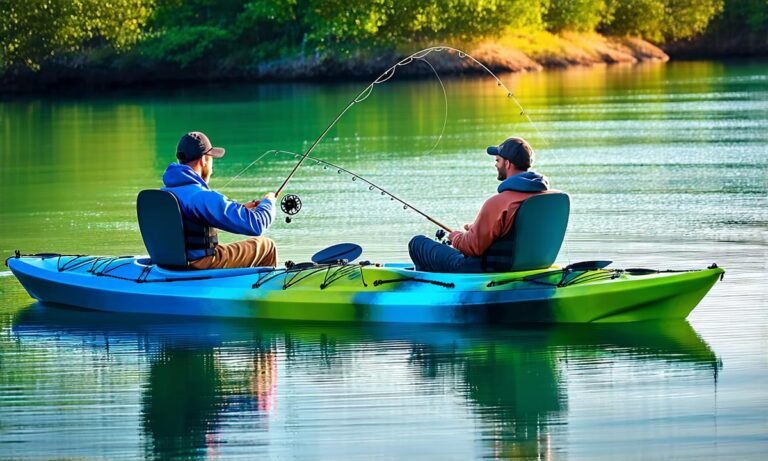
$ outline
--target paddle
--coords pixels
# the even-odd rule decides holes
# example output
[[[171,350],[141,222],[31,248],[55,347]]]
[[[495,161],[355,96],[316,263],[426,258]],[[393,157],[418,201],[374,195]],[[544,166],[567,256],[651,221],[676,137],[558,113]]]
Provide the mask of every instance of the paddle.
[[[311,261],[316,264],[332,264],[342,260],[349,262],[353,261],[361,255],[363,250],[359,245],[351,243],[340,243],[326,248],[316,253],[311,257]]]
[[[612,263],[612,261],[598,260],[594,261],[586,261],[574,263],[569,265],[564,268],[565,271],[578,271],[595,270],[602,269],[606,267]]]

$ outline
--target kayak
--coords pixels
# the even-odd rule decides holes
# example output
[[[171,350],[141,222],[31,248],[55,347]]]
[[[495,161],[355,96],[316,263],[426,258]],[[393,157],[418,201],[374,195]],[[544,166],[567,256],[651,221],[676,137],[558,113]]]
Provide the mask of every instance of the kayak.
[[[283,268],[262,268],[195,270],[173,270],[152,264],[148,258],[131,256],[115,257],[48,254],[17,255],[6,260],[6,264],[31,296],[39,301],[93,310],[122,313],[315,321],[463,324],[590,323],[640,321],[658,319],[684,319],[725,272],[714,264],[706,269],[683,271],[660,271],[648,269],[607,269],[603,264],[579,263],[569,266],[508,273],[452,274],[414,271],[412,264],[398,263],[381,264],[337,262],[328,264],[302,263]]]

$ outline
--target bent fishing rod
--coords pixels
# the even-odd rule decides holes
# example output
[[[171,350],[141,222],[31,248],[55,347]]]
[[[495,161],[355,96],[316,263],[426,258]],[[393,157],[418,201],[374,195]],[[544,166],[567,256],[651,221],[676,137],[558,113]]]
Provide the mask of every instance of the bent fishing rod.
[[[349,102],[313,142],[294,167],[275,193],[276,197],[280,195],[285,187],[318,144],[324,139],[327,134],[353,106],[366,100],[372,93],[375,87],[391,79],[395,74],[397,68],[411,64],[415,59],[427,63],[437,77],[444,91],[444,87],[434,67],[425,57],[431,53],[449,51],[454,52],[461,58],[467,58],[477,65],[494,79],[499,87],[503,89],[520,110],[520,115],[525,117],[544,141],[544,137],[515,96],[498,77],[485,65],[469,54],[462,50],[448,46],[435,46],[418,51],[404,58],[386,70]],[[420,210],[414,208],[408,203],[377,186],[362,177],[342,168],[323,161],[319,159],[312,159],[318,162],[323,162],[327,165],[349,174],[360,179],[389,197],[403,204],[405,209],[411,208],[419,214],[450,233],[452,230]],[[285,213],[290,215],[298,213],[301,207],[301,202],[296,195],[286,195],[281,202],[281,207]],[[264,156],[273,151],[267,151],[235,176],[234,180]]]
[[[356,104],[362,102],[369,97],[375,86],[385,82],[394,76],[396,67],[409,64],[415,59],[420,59],[433,51],[432,49],[427,49],[415,53],[401,60],[386,70],[349,102],[323,131],[313,142],[297,163],[283,182],[276,192],[276,196],[279,195],[290,180],[309,155],[319,143],[347,112],[350,109]]]
[[[276,196],[280,194],[290,180],[302,164],[319,143],[344,115],[350,109],[356,104],[362,102],[370,96],[375,86],[385,82],[393,77],[397,68],[403,66],[407,66],[415,60],[421,60],[428,63],[432,67],[424,58],[428,55],[434,52],[452,51],[457,53],[460,58],[468,58],[476,64],[495,79],[498,86],[502,88],[506,91],[509,98],[513,99],[520,110],[520,114],[524,116],[541,135],[539,131],[515,96],[493,72],[485,65],[464,51],[459,49],[448,46],[437,46],[424,49],[416,52],[404,58],[386,70],[355,97],[347,105],[313,142],[297,163],[276,192]]]

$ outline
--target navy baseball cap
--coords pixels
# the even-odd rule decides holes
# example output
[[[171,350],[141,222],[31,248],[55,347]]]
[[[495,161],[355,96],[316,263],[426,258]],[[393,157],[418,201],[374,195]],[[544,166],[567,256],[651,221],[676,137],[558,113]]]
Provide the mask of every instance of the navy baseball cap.
[[[181,137],[177,147],[176,158],[183,162],[189,162],[200,158],[204,155],[208,155],[212,157],[219,158],[223,157],[225,153],[225,149],[217,147],[213,147],[207,136],[201,132],[190,132]]]
[[[487,154],[495,156],[497,155],[511,162],[517,168],[524,171],[528,170],[533,164],[534,156],[534,152],[531,146],[524,140],[518,137],[510,137],[503,142],[498,146],[491,146],[487,148]]]

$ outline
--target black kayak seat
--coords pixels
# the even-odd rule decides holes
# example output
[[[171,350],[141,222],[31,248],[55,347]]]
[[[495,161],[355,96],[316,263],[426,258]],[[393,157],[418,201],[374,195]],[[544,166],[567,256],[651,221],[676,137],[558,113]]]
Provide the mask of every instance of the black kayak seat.
[[[152,262],[160,266],[177,269],[187,268],[187,261],[184,243],[185,241],[183,224],[181,212],[177,199],[172,193],[165,191],[152,189],[140,191],[137,198],[137,214],[140,231],[143,241]]]
[[[539,269],[551,267],[555,261],[563,243],[569,218],[570,208],[570,199],[568,194],[560,192],[554,192],[532,196],[525,200],[517,211],[513,228],[513,263],[511,271],[518,271]]]

